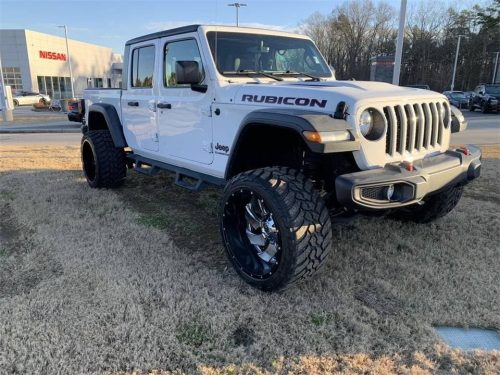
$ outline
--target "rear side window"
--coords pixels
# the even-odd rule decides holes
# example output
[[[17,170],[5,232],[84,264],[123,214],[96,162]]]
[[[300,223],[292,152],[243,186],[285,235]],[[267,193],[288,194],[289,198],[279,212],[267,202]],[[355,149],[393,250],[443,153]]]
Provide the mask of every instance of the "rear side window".
[[[151,88],[153,85],[153,77],[155,61],[155,46],[147,46],[134,49],[132,53],[131,86],[138,88]]]

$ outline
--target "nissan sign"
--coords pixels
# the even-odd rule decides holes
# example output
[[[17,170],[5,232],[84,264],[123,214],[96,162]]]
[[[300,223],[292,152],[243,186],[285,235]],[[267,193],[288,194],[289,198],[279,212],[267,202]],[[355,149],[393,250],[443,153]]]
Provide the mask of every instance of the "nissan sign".
[[[65,61],[67,60],[66,55],[67,54],[52,52],[39,50],[39,57],[44,59],[48,59]]]

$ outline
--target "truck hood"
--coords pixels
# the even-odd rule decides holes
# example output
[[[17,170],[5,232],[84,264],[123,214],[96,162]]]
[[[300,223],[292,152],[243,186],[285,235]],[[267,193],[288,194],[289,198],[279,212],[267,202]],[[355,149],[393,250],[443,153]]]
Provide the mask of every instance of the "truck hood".
[[[331,81],[309,82],[303,81],[293,82],[288,81],[284,82],[254,84],[232,85],[225,87],[230,91],[226,97],[233,103],[246,105],[292,107],[320,111],[333,112],[340,101],[344,101],[350,107],[396,100],[402,104],[406,101],[412,101],[447,100],[444,95],[428,90],[396,86],[388,83],[367,81]]]

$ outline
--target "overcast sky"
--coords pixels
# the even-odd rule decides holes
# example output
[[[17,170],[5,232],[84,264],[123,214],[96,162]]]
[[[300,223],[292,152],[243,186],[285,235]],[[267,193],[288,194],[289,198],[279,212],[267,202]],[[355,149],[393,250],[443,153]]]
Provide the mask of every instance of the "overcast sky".
[[[26,29],[63,36],[63,31],[55,26],[66,24],[70,38],[110,47],[116,52],[122,52],[124,42],[134,37],[161,30],[193,23],[235,24],[235,8],[226,6],[235,0],[208,0],[204,1],[186,0],[116,0],[87,1],[79,0],[0,0],[0,27],[4,29]],[[327,14],[337,5],[347,1],[323,0],[238,0],[249,5],[240,10],[240,24],[245,26],[268,27],[289,30],[294,30],[303,20],[316,11]],[[487,0],[438,0],[463,8],[477,2],[483,3]],[[385,0],[398,8],[401,0]],[[421,0],[407,0],[410,7]]]

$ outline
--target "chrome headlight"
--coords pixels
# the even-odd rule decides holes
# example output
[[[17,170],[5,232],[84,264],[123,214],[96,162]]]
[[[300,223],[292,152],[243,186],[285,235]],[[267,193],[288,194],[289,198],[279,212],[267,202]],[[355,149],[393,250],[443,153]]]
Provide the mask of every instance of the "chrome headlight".
[[[359,125],[361,134],[368,140],[375,141],[380,139],[384,135],[386,128],[386,123],[382,114],[377,110],[373,108],[368,108],[361,113],[359,121]]]
[[[366,137],[366,136],[370,131],[372,129],[373,123],[373,119],[369,110],[364,110],[361,114],[359,123],[361,134]]]

